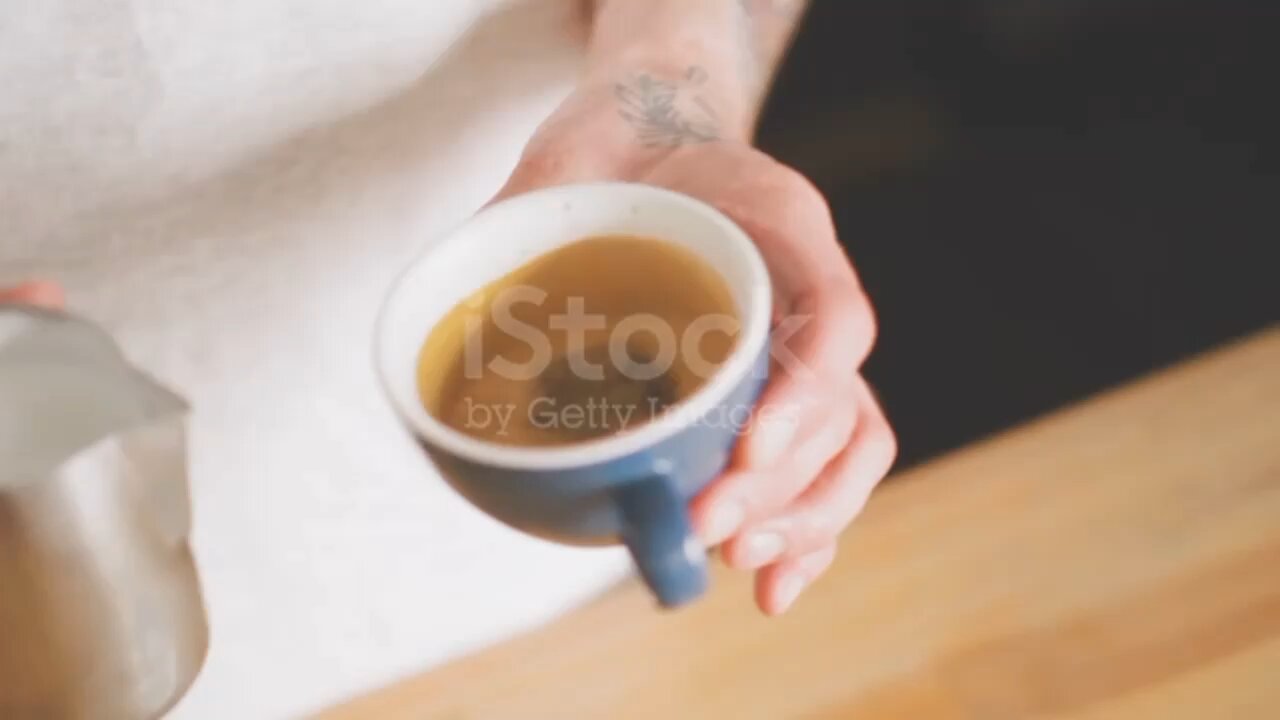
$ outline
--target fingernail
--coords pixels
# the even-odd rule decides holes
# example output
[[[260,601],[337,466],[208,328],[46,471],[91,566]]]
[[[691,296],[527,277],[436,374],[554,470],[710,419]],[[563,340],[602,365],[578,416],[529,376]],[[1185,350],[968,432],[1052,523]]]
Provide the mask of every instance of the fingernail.
[[[786,543],[782,535],[776,532],[768,531],[750,533],[744,541],[744,560],[752,570],[772,562],[784,552]]]
[[[710,511],[705,532],[706,536],[704,540],[709,545],[716,545],[728,538],[736,532],[745,519],[745,510],[740,503],[733,501],[724,501],[714,506]]]
[[[778,589],[776,597],[777,603],[777,612],[781,613],[786,611],[793,605],[804,588],[807,582],[805,577],[799,574],[792,574],[785,577],[781,582]]]

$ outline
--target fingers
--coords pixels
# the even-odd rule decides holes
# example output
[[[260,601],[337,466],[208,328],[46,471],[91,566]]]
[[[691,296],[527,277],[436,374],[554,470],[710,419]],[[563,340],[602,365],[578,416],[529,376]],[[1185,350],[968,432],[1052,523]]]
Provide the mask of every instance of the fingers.
[[[721,478],[697,499],[693,506],[693,514],[701,536],[708,545],[716,545],[738,532],[743,527],[774,515],[803,492],[836,454],[846,447],[857,423],[857,408],[852,395],[845,393],[848,401],[832,403],[829,397],[821,413],[812,410],[809,415],[819,420],[806,435],[788,449],[785,462],[773,467],[732,471]],[[759,565],[770,561],[774,555],[772,538],[762,536],[753,542],[750,552],[752,556],[762,558]],[[780,422],[795,422],[789,419]]]
[[[743,161],[754,171],[737,174],[730,191],[711,194],[720,199],[719,206],[751,236],[769,266],[776,295],[776,324],[771,333],[772,376],[751,423],[737,446],[734,459],[737,469],[761,470],[774,468],[817,426],[828,420],[826,408],[849,387],[875,341],[876,327],[870,303],[837,240],[829,208],[821,192],[801,174],[763,155],[751,155]],[[794,417],[795,422],[779,422]]]
[[[826,422],[828,413],[822,411],[851,386],[856,368],[866,359],[874,340],[874,319],[868,303],[852,279],[807,292],[793,302],[790,312],[778,324],[773,333],[771,353],[774,360],[772,381],[758,403],[759,408],[736,450],[735,466],[759,470],[775,467],[815,426]]]
[[[10,288],[0,290],[0,302],[21,303],[56,309],[62,307],[65,302],[65,297],[61,288],[56,284],[40,281],[32,281]]]
[[[750,235],[769,267],[775,298],[771,378],[734,452],[730,471],[710,485],[691,505],[695,523],[707,544],[721,543],[721,554],[728,564],[757,569],[757,602],[766,613],[784,612],[804,588],[829,566],[835,555],[835,536],[858,513],[869,493],[891,463],[895,452],[892,435],[877,404],[856,375],[875,340],[876,326],[870,303],[837,238],[830,210],[820,190],[799,173],[761,154],[733,155],[736,165],[676,178],[675,187],[711,201]],[[663,185],[660,171],[652,176]]]
[[[774,514],[802,492],[830,460],[847,445],[858,419],[857,395],[853,392],[854,371],[868,354],[874,332],[871,310],[852,280],[815,290],[796,303],[808,320],[795,329],[776,335],[774,354],[778,361],[773,380],[757,404],[750,423],[736,448],[731,471],[710,486],[693,504],[693,517],[705,542],[714,546],[737,532],[743,525]],[[767,556],[768,545],[761,545],[752,556]]]
[[[759,572],[756,577],[755,590],[756,601],[761,610],[769,615],[779,615],[787,611],[795,602],[803,591],[831,566],[836,554],[836,546],[833,542],[806,555],[775,564]]]
[[[793,503],[773,516],[747,526],[720,549],[726,564],[739,569],[756,569],[777,561],[802,557],[834,543],[839,535],[861,511],[872,491],[889,471],[896,457],[896,442],[885,416],[864,382],[860,381],[854,397],[859,410],[856,428],[850,441]]]

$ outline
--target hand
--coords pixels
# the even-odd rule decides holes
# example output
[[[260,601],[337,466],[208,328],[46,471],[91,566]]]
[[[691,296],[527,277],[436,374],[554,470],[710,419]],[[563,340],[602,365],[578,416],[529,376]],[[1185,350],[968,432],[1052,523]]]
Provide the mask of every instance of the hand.
[[[696,498],[690,510],[707,546],[720,545],[723,560],[733,568],[756,571],[756,603],[767,614],[780,614],[833,562],[838,534],[853,520],[896,458],[896,440],[881,409],[858,369],[873,346],[875,324],[871,307],[838,241],[825,198],[806,178],[742,141],[695,138],[658,147],[617,142],[617,109],[606,93],[579,92],[536,134],[499,198],[562,183],[610,179],[642,182],[685,193],[720,209],[753,237],[771,271],[775,292],[775,360],[770,383],[759,402],[756,422],[745,430],[727,472]],[[810,318],[791,333],[805,315]]]
[[[51,283],[38,281],[25,283],[11,288],[0,288],[0,303],[13,303],[26,304],[50,308],[61,308],[64,303],[64,295],[60,287]]]

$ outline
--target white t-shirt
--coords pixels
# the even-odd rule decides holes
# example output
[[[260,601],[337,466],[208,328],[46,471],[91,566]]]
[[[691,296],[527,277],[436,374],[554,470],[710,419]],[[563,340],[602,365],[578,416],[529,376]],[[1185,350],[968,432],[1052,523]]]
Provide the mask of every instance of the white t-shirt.
[[[482,205],[506,177],[528,135],[570,87],[581,56],[572,0],[543,0],[521,5],[488,0],[0,0],[0,283],[38,274],[65,282],[72,306],[110,328],[133,359],[192,401],[193,544],[205,587],[212,637],[207,667],[171,717],[250,720],[295,717],[423,669],[541,622],[587,599],[626,573],[628,564],[620,549],[571,549],[520,536],[473,510],[442,483],[398,425],[379,391],[371,366],[371,333],[378,304],[395,274],[437,236]]]

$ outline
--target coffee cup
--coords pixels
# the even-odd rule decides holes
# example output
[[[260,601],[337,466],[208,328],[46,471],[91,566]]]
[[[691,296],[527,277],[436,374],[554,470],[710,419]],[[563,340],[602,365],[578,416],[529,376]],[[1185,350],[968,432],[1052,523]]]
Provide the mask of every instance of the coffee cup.
[[[447,483],[474,506],[511,527],[540,538],[573,545],[625,544],[644,580],[662,607],[676,607],[702,596],[708,585],[706,550],[694,532],[687,509],[689,501],[721,473],[767,379],[772,290],[765,263],[748,235],[720,211],[689,196],[644,184],[607,182],[559,186],[528,193],[488,206],[435,243],[396,280],[381,310],[376,329],[376,366],[383,388],[404,425],[412,432]],[[643,425],[581,442],[545,447],[515,446],[467,435],[434,416],[422,402],[419,356],[432,329],[477,289],[539,258],[582,239],[602,236],[645,237],[671,243],[697,256],[719,275],[732,298],[738,322],[733,348],[698,388]],[[652,292],[663,292],[659,277]]]

